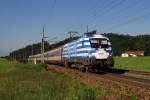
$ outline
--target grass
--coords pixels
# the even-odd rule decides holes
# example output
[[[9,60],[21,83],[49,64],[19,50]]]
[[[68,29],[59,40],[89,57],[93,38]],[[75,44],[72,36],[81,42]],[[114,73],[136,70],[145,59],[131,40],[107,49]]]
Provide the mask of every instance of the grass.
[[[47,72],[42,69],[41,65],[23,64],[19,63],[15,61],[11,62],[4,59],[0,59],[0,99],[3,100],[96,100],[102,94],[104,94],[101,88],[99,87],[86,85],[82,83],[76,78],[70,75],[66,74],[62,74],[51,72]]]
[[[144,56],[146,57],[131,57],[125,58],[119,57],[115,57],[115,68],[123,69],[134,70],[139,71],[143,71],[150,72],[150,57],[148,56]]]
[[[105,99],[107,98],[116,96],[116,98],[121,99],[125,99],[126,100],[126,98],[130,100],[136,100],[138,95],[132,91],[127,89],[127,90],[118,87],[121,87],[119,86],[113,85],[109,86],[109,84],[105,83],[99,85],[95,85],[85,84],[80,80],[80,75],[79,75],[75,73],[67,73],[69,72],[63,73],[59,73],[52,71],[48,71],[48,72],[43,69],[41,65],[24,64],[16,62],[17,61],[8,61],[4,59],[0,59],[0,100],[101,100],[101,98]],[[123,59],[121,58],[116,58],[119,59]]]
[[[16,63],[16,61],[11,62],[6,60],[7,59],[1,59],[0,57],[0,72],[5,72],[13,68]]]

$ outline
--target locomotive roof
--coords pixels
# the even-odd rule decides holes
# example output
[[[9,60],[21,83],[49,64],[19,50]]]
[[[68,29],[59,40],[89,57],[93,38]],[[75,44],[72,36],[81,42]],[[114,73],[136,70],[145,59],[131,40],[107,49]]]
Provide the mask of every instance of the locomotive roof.
[[[89,32],[87,36],[87,34],[83,34],[80,38],[71,42],[65,44],[65,46],[71,45],[75,43],[76,42],[84,41],[85,40],[95,38],[96,39],[97,38],[101,39],[99,38],[104,39],[110,40],[108,38],[101,34],[95,34],[89,35]]]

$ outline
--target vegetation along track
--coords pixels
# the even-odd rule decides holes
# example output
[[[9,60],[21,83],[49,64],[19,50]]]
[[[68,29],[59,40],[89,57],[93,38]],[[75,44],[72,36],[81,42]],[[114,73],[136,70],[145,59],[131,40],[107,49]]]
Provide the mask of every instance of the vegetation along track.
[[[137,75],[132,76],[123,74],[116,74],[112,73],[114,74],[110,73],[106,73],[108,74],[101,75],[101,77],[112,80],[113,81],[115,81],[125,83],[129,85],[140,87],[147,89],[149,89],[150,91],[150,80],[148,79],[147,79],[140,77],[141,78],[137,77],[135,76]]]
[[[144,88],[150,90],[150,73],[147,72],[133,71],[118,69],[110,69],[106,70],[102,72],[89,72],[84,74],[88,74],[93,76],[100,77],[105,79],[109,79],[109,80],[121,83],[127,84],[127,85],[139,87]],[[54,65],[57,66],[59,65]]]
[[[109,69],[105,71],[104,74],[101,74],[101,77],[109,79],[114,81],[121,82],[131,85],[139,87],[145,88],[150,90],[150,73],[146,72],[134,71],[127,70],[115,69]]]

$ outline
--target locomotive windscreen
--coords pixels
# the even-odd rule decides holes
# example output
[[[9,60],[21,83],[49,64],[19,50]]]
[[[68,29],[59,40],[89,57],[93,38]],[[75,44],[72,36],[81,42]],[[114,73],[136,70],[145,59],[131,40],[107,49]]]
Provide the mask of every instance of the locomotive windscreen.
[[[108,46],[108,40],[107,39],[97,38],[94,38],[90,39],[92,49],[93,48],[101,48],[99,47],[103,48],[107,48]]]

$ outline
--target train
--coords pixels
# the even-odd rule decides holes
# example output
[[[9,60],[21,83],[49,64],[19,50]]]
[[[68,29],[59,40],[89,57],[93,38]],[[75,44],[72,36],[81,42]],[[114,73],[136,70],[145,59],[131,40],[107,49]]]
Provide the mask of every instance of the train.
[[[75,67],[84,70],[93,69],[110,68],[114,66],[114,62],[113,55],[112,46],[111,42],[108,37],[105,36],[101,34],[99,34],[95,31],[91,31],[93,32],[89,32],[85,33],[77,39],[71,42],[52,49],[44,53],[44,61],[47,63],[56,64],[60,64],[66,67]],[[36,64],[40,62],[42,58],[42,54],[38,54],[30,56],[29,55],[28,61],[33,62]]]

